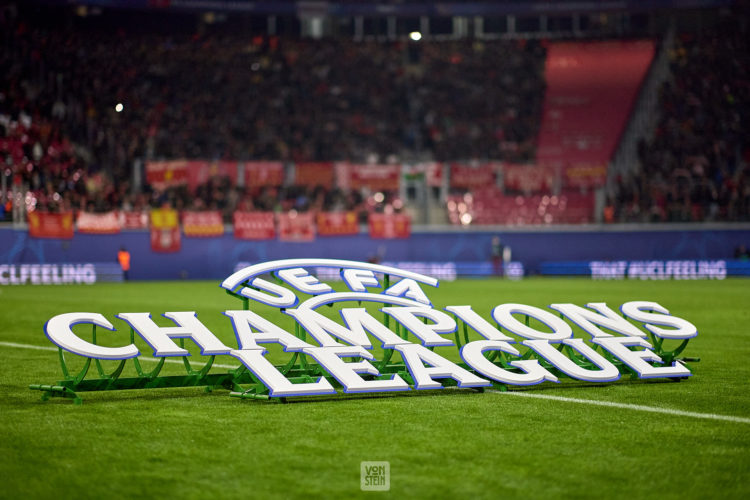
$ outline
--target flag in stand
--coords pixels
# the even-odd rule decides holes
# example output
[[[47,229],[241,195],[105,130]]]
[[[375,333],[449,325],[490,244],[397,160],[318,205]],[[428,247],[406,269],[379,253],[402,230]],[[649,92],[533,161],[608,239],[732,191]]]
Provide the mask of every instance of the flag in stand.
[[[73,238],[73,215],[71,212],[67,213],[48,213],[35,211],[28,213],[29,235],[36,238],[56,238],[69,239]]]
[[[405,214],[389,214],[371,213],[368,220],[370,235],[371,238],[385,239],[402,238],[409,238],[411,227],[410,217]]]
[[[176,252],[180,250],[181,244],[178,213],[174,210],[169,208],[151,210],[151,246],[153,251],[160,252]]]
[[[334,164],[330,162],[303,162],[295,164],[295,184],[308,187],[322,186],[331,189],[334,185]]]
[[[185,236],[192,237],[217,237],[223,235],[224,231],[224,227],[221,212],[217,211],[207,211],[203,212],[191,211],[186,211],[182,213],[182,223]]]
[[[149,226],[149,213],[146,211],[141,211],[137,212],[119,212],[120,223],[121,229],[147,229]]]
[[[386,164],[382,165],[360,164],[348,164],[349,187],[353,189],[367,188],[374,192],[379,191],[398,190],[399,186],[399,179],[401,171],[401,165],[394,165]]]
[[[315,237],[315,222],[312,213],[299,213],[295,211],[279,214],[278,218],[279,226],[279,238],[282,241],[295,242],[307,242],[314,241]]]
[[[274,212],[242,212],[238,211],[233,214],[234,237],[237,239],[262,240],[275,238],[276,233],[274,221]]]
[[[171,160],[169,161],[152,161],[146,162],[146,182],[150,185],[159,189],[188,183],[190,161],[184,160]]]
[[[121,228],[119,216],[117,212],[112,211],[105,213],[97,213],[79,212],[77,220],[77,229],[79,233],[100,234],[115,234],[119,233]]]
[[[359,234],[359,227],[356,212],[319,212],[316,217],[318,234],[322,236],[348,235]]]
[[[452,188],[465,189],[477,189],[489,187],[496,185],[496,172],[502,168],[501,164],[492,162],[475,165],[456,163],[450,165],[450,185]]]
[[[250,187],[265,186],[279,186],[283,184],[285,175],[283,162],[267,161],[254,161],[244,163],[245,179],[245,184]]]

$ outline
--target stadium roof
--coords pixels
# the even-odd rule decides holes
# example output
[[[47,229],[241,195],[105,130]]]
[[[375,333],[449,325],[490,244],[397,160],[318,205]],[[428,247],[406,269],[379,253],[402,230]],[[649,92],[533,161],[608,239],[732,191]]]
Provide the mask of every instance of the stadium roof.
[[[230,11],[261,14],[292,15],[377,16],[445,16],[518,15],[562,14],[592,12],[621,11],[639,12],[660,9],[712,8],[734,5],[735,0],[525,0],[483,0],[440,2],[421,0],[393,0],[387,1],[353,0],[318,1],[278,0],[253,1],[249,0],[41,0],[41,3],[56,5],[84,5],[111,8],[208,11]]]

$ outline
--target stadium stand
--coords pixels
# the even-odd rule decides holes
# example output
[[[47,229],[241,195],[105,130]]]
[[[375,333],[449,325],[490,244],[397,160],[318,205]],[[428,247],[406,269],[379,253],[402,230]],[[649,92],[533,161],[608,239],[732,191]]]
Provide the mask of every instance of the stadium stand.
[[[592,222],[594,196],[590,193],[583,194],[575,191],[565,191],[559,195],[537,194],[527,196],[519,195],[506,195],[502,190],[495,188],[487,188],[460,196],[450,196],[447,203],[450,221],[454,224],[507,225],[513,226],[563,224],[579,224]]]
[[[750,146],[747,141],[747,118],[750,111],[750,57],[747,24],[735,18],[722,24],[718,29],[680,37],[670,54],[672,75],[660,90],[660,115],[657,129],[653,137],[644,137],[639,144],[640,171],[632,177],[616,179],[616,189],[608,203],[613,222],[685,222],[750,220]]]
[[[133,165],[159,159],[307,162],[400,163],[430,161],[451,162],[500,161],[507,165],[528,164],[527,172],[539,177],[537,150],[546,89],[545,74],[549,42],[521,38],[512,40],[385,41],[236,34],[138,27],[78,19],[59,23],[12,4],[1,12],[0,153],[5,159],[5,176],[25,194],[2,205],[7,219],[15,202],[27,210],[106,212],[115,209],[138,211],[168,205],[181,210],[220,210],[228,222],[234,210],[353,210],[361,213],[404,205],[396,191],[386,191],[377,203],[367,190],[308,185],[244,185],[219,174],[190,189],[185,186],[133,186]],[[749,220],[750,192],[745,118],[748,100],[747,27],[735,17],[716,33],[682,36],[673,52],[673,76],[663,89],[660,125],[654,138],[644,138],[640,149],[641,172],[633,178],[619,177],[604,209],[604,221],[668,221]],[[478,224],[575,224],[595,221],[593,185],[574,190],[559,180],[530,191],[503,184],[500,177],[495,184],[460,189],[445,201],[450,222]]]
[[[441,160],[481,157],[508,157],[515,160],[532,157],[543,86],[541,75],[544,51],[538,44],[509,42],[465,42],[423,43],[418,50],[403,43],[353,43],[341,40],[297,40],[274,37],[173,36],[99,31],[94,26],[88,31],[36,26],[33,19],[5,17],[2,22],[6,38],[3,49],[5,136],[22,136],[25,132],[11,123],[28,123],[34,133],[26,137],[30,148],[48,149],[50,138],[60,138],[79,147],[71,165],[54,169],[66,180],[82,168],[84,177],[96,179],[93,186],[73,191],[69,205],[82,209],[107,210],[124,204],[143,205],[145,200],[128,199],[128,170],[137,157],[267,159],[286,161],[337,160],[365,161],[374,155],[381,158],[426,152]],[[46,164],[38,155],[13,159],[14,170],[29,170],[21,179],[30,185],[40,205],[53,210],[58,205],[47,203],[45,191],[71,191],[70,186],[60,189],[60,178],[50,178]],[[151,204],[186,202],[187,193],[166,192],[152,195]],[[517,145],[510,151],[499,151],[500,140]],[[203,202],[223,204],[224,200],[207,200]],[[122,102],[121,113],[114,107]]]

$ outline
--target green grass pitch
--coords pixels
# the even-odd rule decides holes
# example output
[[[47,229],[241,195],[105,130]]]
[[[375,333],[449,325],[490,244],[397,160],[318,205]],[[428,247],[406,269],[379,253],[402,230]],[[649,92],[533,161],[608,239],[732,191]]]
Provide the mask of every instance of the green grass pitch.
[[[28,390],[29,383],[51,383],[61,378],[55,351],[22,348],[12,344],[51,346],[41,330],[48,318],[64,312],[87,311],[102,313],[123,331],[109,335],[112,345],[122,344],[127,332],[114,313],[196,310],[200,319],[229,345],[236,345],[230,324],[221,311],[241,305],[212,282],[134,283],[108,285],[0,288],[0,416],[0,498],[328,498],[377,497],[478,498],[750,498],[750,280],[645,282],[534,278],[518,282],[499,280],[463,280],[442,283],[438,290],[426,290],[436,307],[470,304],[486,318],[493,306],[511,301],[545,307],[548,303],[605,301],[614,308],[629,300],[654,300],[698,326],[699,333],[683,355],[701,357],[689,379],[678,383],[621,380],[610,384],[550,383],[522,389],[523,393],[624,404],[618,407],[465,390],[426,391],[357,397],[343,396],[281,404],[230,398],[224,389],[205,394],[200,388],[83,393],[83,406],[59,399],[41,402],[39,392]],[[360,491],[360,461],[390,461],[390,491],[385,493]],[[679,411],[740,418],[732,420],[686,416]],[[267,311],[284,326],[292,320]],[[217,357],[217,363],[236,364],[231,357]],[[170,363],[167,373],[177,373],[181,366]]]

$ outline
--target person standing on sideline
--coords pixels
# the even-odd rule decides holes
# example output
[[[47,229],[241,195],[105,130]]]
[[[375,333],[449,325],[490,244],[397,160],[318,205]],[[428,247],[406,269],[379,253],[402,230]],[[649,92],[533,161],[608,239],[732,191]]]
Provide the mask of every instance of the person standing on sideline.
[[[491,255],[494,275],[501,276],[503,272],[503,246],[501,240],[499,236],[493,236],[491,243]]]
[[[504,244],[499,236],[494,236],[491,241],[491,253],[494,276],[501,276],[506,275],[506,273],[510,267],[511,257],[512,255],[510,246]]]
[[[123,276],[125,281],[129,281],[130,259],[130,253],[124,248],[126,247],[121,247],[117,255],[117,260],[119,263],[123,272]]]

